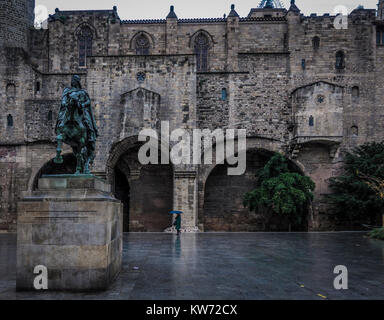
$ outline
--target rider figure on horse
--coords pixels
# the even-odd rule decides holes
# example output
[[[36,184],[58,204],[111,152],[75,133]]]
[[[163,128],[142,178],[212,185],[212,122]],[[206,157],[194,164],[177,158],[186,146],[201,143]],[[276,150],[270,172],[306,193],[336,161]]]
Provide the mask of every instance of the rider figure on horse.
[[[71,88],[65,88],[63,92],[60,111],[59,112],[55,130],[57,137],[58,144],[57,151],[56,163],[62,163],[61,148],[63,141],[72,147],[78,162],[76,170],[76,174],[83,173],[87,174],[90,173],[89,167],[92,163],[95,156],[95,143],[98,136],[98,132],[91,105],[91,101],[86,90],[82,89],[79,75],[73,75],[71,83]],[[74,110],[75,106],[78,110]]]

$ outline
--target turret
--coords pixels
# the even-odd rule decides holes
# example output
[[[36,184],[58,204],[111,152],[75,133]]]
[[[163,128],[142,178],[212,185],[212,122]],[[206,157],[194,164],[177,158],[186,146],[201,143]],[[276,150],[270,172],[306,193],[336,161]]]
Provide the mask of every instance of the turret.
[[[384,0],[379,0],[378,7],[377,18],[380,20],[384,20]]]
[[[33,27],[35,15],[34,16],[35,0],[22,0],[18,1],[8,0],[0,1],[0,47],[20,47],[26,49],[28,42],[28,32],[29,28]]]

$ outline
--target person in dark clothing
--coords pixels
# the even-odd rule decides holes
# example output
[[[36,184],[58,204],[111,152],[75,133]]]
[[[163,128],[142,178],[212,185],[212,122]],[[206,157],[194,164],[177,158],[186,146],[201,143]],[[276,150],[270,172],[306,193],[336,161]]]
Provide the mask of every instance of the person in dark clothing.
[[[177,231],[177,235],[180,235],[181,223],[181,215],[179,214],[178,213],[173,224],[175,227]]]

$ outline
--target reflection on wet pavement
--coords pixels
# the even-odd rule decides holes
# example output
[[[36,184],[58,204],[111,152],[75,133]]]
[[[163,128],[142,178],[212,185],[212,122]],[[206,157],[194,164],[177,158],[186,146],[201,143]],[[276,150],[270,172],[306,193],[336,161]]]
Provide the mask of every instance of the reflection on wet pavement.
[[[82,293],[36,292],[15,292],[16,266],[16,234],[0,234],[0,299],[148,299],[152,300],[183,299],[255,300],[264,299],[384,299],[384,241],[368,239],[363,233],[207,233],[174,235],[162,233],[128,233],[124,235],[123,256],[123,269],[117,281],[106,292]],[[335,276],[333,272],[335,265],[344,265],[348,268],[349,278],[349,290],[336,290],[332,287]]]

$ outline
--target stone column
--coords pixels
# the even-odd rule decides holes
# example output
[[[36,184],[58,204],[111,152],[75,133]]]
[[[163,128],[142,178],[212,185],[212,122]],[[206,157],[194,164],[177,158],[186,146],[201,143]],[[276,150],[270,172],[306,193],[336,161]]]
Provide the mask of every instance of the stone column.
[[[197,221],[197,186],[196,171],[175,171],[174,176],[174,192],[173,209],[183,211],[182,220],[182,232],[198,232]]]

